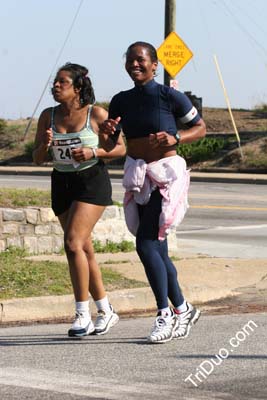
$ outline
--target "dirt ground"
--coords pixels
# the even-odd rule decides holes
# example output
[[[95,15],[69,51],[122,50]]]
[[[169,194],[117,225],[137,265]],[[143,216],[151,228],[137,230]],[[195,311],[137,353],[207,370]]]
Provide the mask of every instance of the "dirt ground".
[[[267,135],[267,111],[245,110],[239,110],[233,109],[232,113],[238,132],[242,133],[249,132],[264,132],[264,130]],[[228,109],[212,108],[203,108],[203,118],[206,124],[207,128],[207,132],[212,133],[234,133],[234,130],[230,114]]]
[[[202,111],[202,115],[207,127],[207,135],[222,135],[231,139],[231,145],[209,160],[190,165],[192,169],[229,168],[240,170],[245,169],[252,169],[261,171],[267,171],[267,110],[251,110],[233,109],[232,114],[241,142],[243,154],[243,158],[241,157],[240,146],[237,141],[233,124],[230,114],[227,108],[214,108],[204,107]],[[5,165],[5,164],[32,163],[31,156],[25,154],[25,145],[34,140],[37,120],[33,121],[26,139],[24,136],[26,127],[29,123],[29,119],[22,119],[13,121],[7,121],[8,128],[4,133],[0,131],[0,164]]]
[[[228,109],[208,108],[203,108],[203,118],[207,127],[207,134],[220,135],[229,140],[231,143],[210,160],[198,163],[192,166],[192,169],[208,170],[214,168],[222,168],[235,170],[240,172],[250,170],[253,172],[265,173],[267,169],[267,110],[232,110],[232,119]],[[238,137],[237,137],[234,125],[236,126]]]

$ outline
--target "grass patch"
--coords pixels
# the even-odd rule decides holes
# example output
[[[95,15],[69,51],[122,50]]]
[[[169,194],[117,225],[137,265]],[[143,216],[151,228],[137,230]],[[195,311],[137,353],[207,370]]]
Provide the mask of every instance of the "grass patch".
[[[28,207],[34,206],[41,207],[51,207],[51,194],[50,190],[26,189],[1,188],[0,188],[0,207],[5,208]],[[122,207],[122,203],[113,200],[113,205],[117,206]]]
[[[127,252],[131,252],[135,250],[135,244],[129,241],[123,241],[119,243],[111,242],[112,241],[107,241],[107,243],[103,245],[100,241],[97,240],[93,241],[95,253],[110,253]]]
[[[0,286],[0,298],[3,299],[55,295],[73,294],[67,263],[62,262],[42,261],[35,261],[26,259],[27,254],[24,250],[12,248],[0,253],[0,273],[1,277]],[[101,268],[105,289],[109,291],[129,288],[144,287],[145,284],[136,280],[128,279],[119,273],[109,268]]]
[[[123,264],[130,263],[130,260],[119,260],[120,261],[118,262],[118,260],[113,261],[112,260],[108,260],[100,264],[105,265],[105,264],[110,265],[115,264],[117,265],[119,263],[119,264]]]
[[[258,154],[258,155],[257,159],[255,156],[255,152],[249,151],[245,151],[244,154],[245,159],[244,162],[247,168],[264,169],[266,169],[267,167],[267,155],[262,154]]]
[[[51,207],[50,191],[46,191],[33,189],[14,189],[2,188],[0,191],[0,206],[9,208],[20,207],[32,206],[45,207]]]
[[[17,249],[11,249],[0,253],[0,272],[1,276],[0,291],[0,299],[27,297],[32,296],[55,295],[68,294],[72,293],[72,289],[67,267],[65,263],[50,262],[50,261],[37,262],[25,259],[27,254],[25,251]]]
[[[103,278],[104,285],[106,290],[110,291],[113,290],[118,290],[123,289],[136,288],[148,286],[146,283],[132,279],[129,279],[125,277],[121,274],[109,268],[103,267],[101,267],[101,270]]]
[[[173,261],[179,261],[182,259],[180,257],[174,256],[170,256],[170,259]]]

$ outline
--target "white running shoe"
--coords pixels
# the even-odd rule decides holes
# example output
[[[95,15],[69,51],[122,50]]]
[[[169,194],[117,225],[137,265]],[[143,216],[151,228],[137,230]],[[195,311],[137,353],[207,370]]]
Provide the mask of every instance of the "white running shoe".
[[[173,336],[173,331],[176,326],[177,322],[177,318],[173,315],[169,316],[163,316],[159,313],[155,321],[150,334],[147,339],[149,343],[163,343],[167,342],[171,340]]]
[[[93,332],[94,332],[94,325],[89,314],[76,311],[74,321],[71,327],[68,332],[68,336],[71,337],[80,337],[88,335]]]
[[[199,309],[196,308],[189,303],[186,302],[187,306],[187,311],[181,313],[177,313],[177,310],[174,310],[174,314],[177,319],[178,322],[173,332],[173,338],[182,339],[186,338],[189,334],[189,332],[192,326],[197,322],[199,318],[201,313]]]
[[[102,335],[108,332],[110,328],[114,326],[119,321],[119,317],[116,313],[111,305],[110,306],[110,311],[109,313],[99,309],[95,324],[95,329],[94,333],[97,335]]]

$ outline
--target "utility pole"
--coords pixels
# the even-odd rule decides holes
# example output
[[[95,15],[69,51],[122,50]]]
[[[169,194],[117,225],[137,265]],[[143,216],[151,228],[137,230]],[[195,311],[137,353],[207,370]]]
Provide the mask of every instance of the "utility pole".
[[[175,31],[176,19],[176,0],[165,0],[165,38],[173,31]],[[164,84],[168,86],[170,85],[170,82],[171,78],[167,71],[164,68]]]

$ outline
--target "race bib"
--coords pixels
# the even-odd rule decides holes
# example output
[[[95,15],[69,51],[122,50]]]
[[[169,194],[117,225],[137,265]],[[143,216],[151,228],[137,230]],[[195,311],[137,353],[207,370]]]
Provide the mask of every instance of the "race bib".
[[[70,139],[66,138],[67,139],[59,139],[61,140],[53,139],[52,142],[52,146],[53,158],[56,163],[65,164],[73,164],[76,162],[75,161],[72,157],[72,151],[70,151],[74,148],[82,147],[80,138],[74,138]]]

